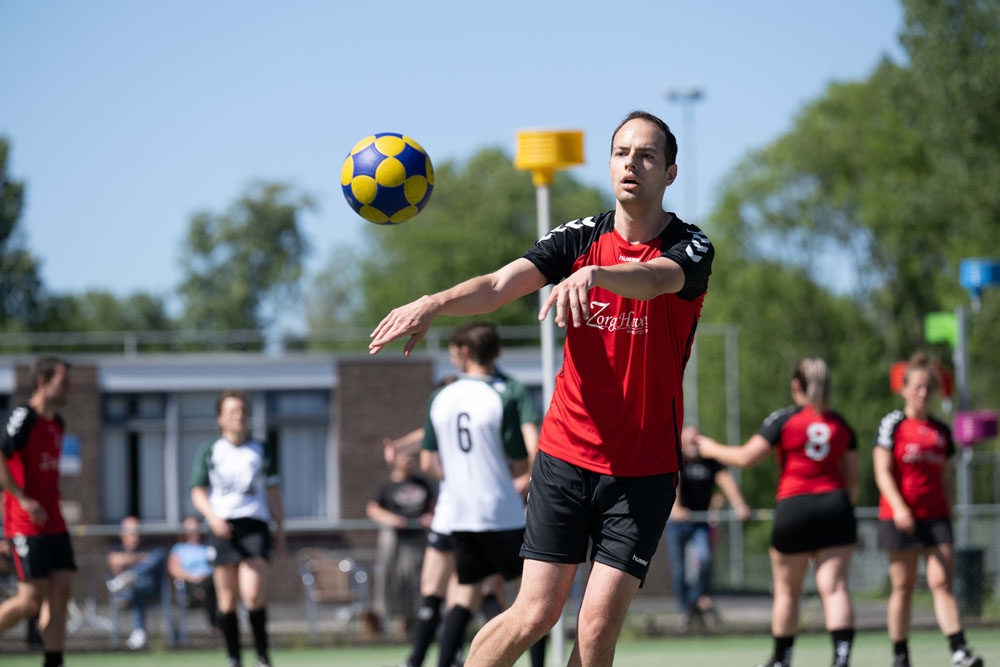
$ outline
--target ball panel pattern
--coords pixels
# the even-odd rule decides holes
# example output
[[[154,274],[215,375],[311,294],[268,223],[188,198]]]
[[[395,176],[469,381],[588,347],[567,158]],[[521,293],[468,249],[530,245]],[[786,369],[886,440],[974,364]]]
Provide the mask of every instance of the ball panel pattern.
[[[341,172],[341,183],[345,198],[354,210],[366,220],[380,224],[397,224],[413,218],[425,207],[429,200],[434,186],[433,165],[425,150],[412,138],[396,133],[379,133],[367,137],[356,144],[345,159]]]

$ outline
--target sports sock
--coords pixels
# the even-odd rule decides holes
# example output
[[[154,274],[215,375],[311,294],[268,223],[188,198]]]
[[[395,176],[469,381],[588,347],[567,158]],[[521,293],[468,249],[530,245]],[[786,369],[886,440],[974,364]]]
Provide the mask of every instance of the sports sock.
[[[232,611],[218,614],[219,627],[222,631],[225,642],[227,653],[230,659],[240,663],[240,644],[238,618],[236,612]]]
[[[793,644],[795,639],[795,635],[789,636],[774,636],[774,650],[772,663],[780,663],[783,667],[787,667],[791,664]]]
[[[60,651],[54,651],[52,652],[45,652],[43,666],[46,667],[63,667],[63,653]]]
[[[833,644],[833,665],[836,667],[848,667],[850,660],[850,656],[855,632],[853,628],[838,629],[830,632]]]
[[[958,650],[966,648],[966,641],[963,630],[958,632],[947,636],[951,652],[953,653]]]
[[[441,618],[441,607],[443,600],[438,596],[425,596],[418,611],[418,620],[415,628],[412,649],[408,662],[411,667],[422,667],[428,649],[435,637]]]
[[[901,640],[892,642],[894,657],[904,656],[908,663],[909,656],[908,643],[908,639],[906,638]]]
[[[259,609],[249,611],[249,620],[251,627],[255,649],[258,657],[269,663],[269,642],[266,628],[267,618],[267,611],[265,606]]]
[[[452,667],[455,657],[462,648],[464,644],[468,625],[472,617],[472,612],[466,607],[455,605],[447,613],[444,620],[444,624],[439,646],[440,651],[439,660],[439,667]]]
[[[546,634],[530,647],[529,652],[531,667],[545,667],[545,658],[547,641],[549,636],[550,635]]]

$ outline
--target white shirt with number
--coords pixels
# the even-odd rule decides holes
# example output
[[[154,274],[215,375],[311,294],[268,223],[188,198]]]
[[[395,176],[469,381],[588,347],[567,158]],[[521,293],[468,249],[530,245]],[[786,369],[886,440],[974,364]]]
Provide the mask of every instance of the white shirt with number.
[[[463,375],[458,380],[439,389],[430,399],[422,449],[439,453],[452,509],[451,526],[453,531],[483,532],[523,528],[525,524],[523,501],[514,487],[509,461],[525,459],[527,454],[520,428],[520,418],[516,402],[503,395],[493,386],[489,377]]]

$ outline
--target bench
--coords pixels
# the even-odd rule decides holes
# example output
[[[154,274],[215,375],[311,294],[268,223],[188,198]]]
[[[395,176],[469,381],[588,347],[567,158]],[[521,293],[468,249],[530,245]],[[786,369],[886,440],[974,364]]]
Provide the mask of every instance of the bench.
[[[300,577],[305,590],[306,609],[310,643],[317,643],[319,638],[320,605],[331,605],[335,607],[334,618],[339,626],[344,627],[353,619],[359,619],[369,606],[368,577],[367,571],[352,557],[345,552],[318,548],[304,548],[296,553]]]

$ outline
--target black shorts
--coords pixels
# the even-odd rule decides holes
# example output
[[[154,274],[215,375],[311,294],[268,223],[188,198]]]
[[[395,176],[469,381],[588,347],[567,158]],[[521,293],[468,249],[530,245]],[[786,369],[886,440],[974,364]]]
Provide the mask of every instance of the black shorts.
[[[915,520],[915,527],[913,533],[905,533],[898,530],[892,520],[879,520],[877,540],[880,549],[888,551],[895,551],[928,548],[943,544],[954,544],[952,525],[950,518],[939,518],[937,519]]]
[[[18,579],[23,582],[33,579],[48,579],[53,571],[61,570],[76,571],[76,567],[72,545],[68,533],[55,535],[29,536],[16,535],[9,539],[14,566]]]
[[[847,494],[843,489],[821,494],[806,494],[785,498],[777,502],[771,543],[777,551],[787,554],[809,552],[831,547],[851,545],[857,543],[857,525],[853,507]]]
[[[230,539],[222,539],[210,532],[208,542],[210,547],[209,554],[209,561],[215,566],[232,564],[259,557],[269,560],[271,551],[271,537],[267,523],[257,519],[247,518],[229,519],[232,534]]]
[[[523,569],[523,560],[519,554],[524,538],[524,529],[480,532],[456,531],[452,533],[455,556],[455,568],[459,584],[474,584],[498,572],[508,581],[520,577]]]
[[[539,451],[533,464],[527,506],[527,522],[524,545],[520,552],[523,557],[546,562],[574,564],[584,562],[587,557],[588,544],[592,544],[590,555],[591,560],[625,572],[643,581],[662,534],[676,495],[676,473],[636,477],[616,477],[586,470]]]
[[[429,531],[427,538],[427,546],[440,552],[447,553],[454,551],[454,541],[451,534],[441,533],[433,531]]]

